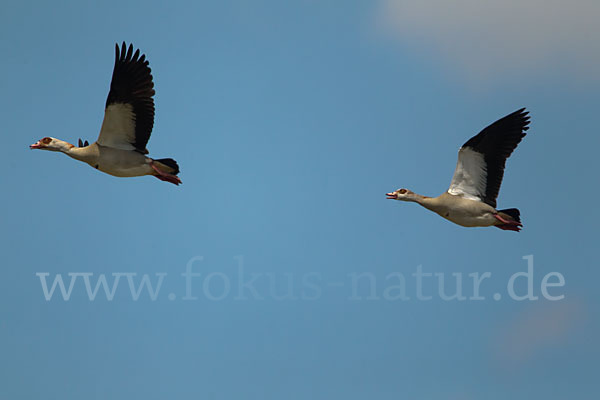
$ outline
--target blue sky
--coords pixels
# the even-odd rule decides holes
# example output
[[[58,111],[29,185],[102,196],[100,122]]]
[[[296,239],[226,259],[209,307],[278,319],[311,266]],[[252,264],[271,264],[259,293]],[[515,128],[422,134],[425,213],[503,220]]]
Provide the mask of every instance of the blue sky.
[[[449,9],[443,2],[355,1],[98,2],[5,2],[0,6],[1,96],[4,123],[3,148],[2,278],[0,282],[0,398],[123,399],[141,398],[264,399],[596,399],[599,348],[597,230],[600,215],[589,199],[598,198],[597,171],[598,46],[600,6],[584,0],[562,4],[537,1],[492,3],[461,0]],[[94,141],[99,130],[114,60],[114,42],[132,42],[149,58],[156,86],[156,119],[149,147],[151,157],[174,157],[182,167],[180,188],[149,177],[122,179],[104,175],[61,154],[29,151],[28,146],[47,134],[76,144],[78,137]],[[522,232],[460,228],[417,206],[385,200],[385,193],[403,186],[423,195],[438,195],[448,188],[459,146],[492,121],[525,106],[533,116],[529,133],[509,161],[498,201],[500,208],[519,207],[525,226]],[[534,301],[511,299],[506,288],[513,274],[526,271],[532,254]],[[447,294],[455,291],[454,274],[460,274],[465,300],[445,300],[439,296],[437,276],[425,277],[422,290],[433,299],[419,300],[415,273],[444,273]],[[85,278],[94,286],[101,275],[111,284],[120,276],[112,301],[100,289],[93,301],[85,290]],[[549,272],[562,275],[565,285],[548,289],[562,300],[550,301],[541,294],[541,281]],[[58,273],[73,290],[65,301],[58,287],[47,301],[39,274],[51,285]],[[471,274],[491,274],[481,285],[482,300],[473,300]],[[145,273],[156,292],[154,301],[145,286],[134,301],[128,281],[137,289]],[[517,278],[515,292],[526,293],[526,278]],[[192,293],[186,293],[186,268],[200,276],[189,278]],[[407,299],[396,298],[402,285]]]

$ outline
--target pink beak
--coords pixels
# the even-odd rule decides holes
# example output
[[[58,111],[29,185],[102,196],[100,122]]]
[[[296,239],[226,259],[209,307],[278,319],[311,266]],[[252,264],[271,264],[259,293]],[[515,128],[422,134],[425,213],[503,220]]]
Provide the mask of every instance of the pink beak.
[[[42,147],[39,141],[29,146],[31,150],[32,149],[38,149]]]
[[[387,199],[397,199],[397,196],[393,193],[386,193]]]

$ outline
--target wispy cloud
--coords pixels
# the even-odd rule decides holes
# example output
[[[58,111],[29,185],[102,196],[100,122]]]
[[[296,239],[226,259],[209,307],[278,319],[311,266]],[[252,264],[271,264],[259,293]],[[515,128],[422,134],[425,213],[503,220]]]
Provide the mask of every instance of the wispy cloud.
[[[573,300],[555,302],[544,302],[540,301],[533,303],[506,322],[498,330],[497,335],[493,339],[493,344],[495,359],[505,366],[512,367],[525,364],[536,357],[537,355],[554,347],[559,347],[568,341],[569,337],[579,331],[584,325],[586,318],[586,309],[584,303]]]
[[[476,83],[483,81],[503,82],[516,76],[551,76],[557,73],[568,74],[570,79],[586,83],[593,82],[600,83],[598,68],[600,61],[600,2],[596,0],[505,0],[501,1],[485,0],[426,0],[422,1],[402,0],[382,0],[378,18],[381,27],[403,43],[412,47],[416,44],[425,51],[441,56],[467,79]]]

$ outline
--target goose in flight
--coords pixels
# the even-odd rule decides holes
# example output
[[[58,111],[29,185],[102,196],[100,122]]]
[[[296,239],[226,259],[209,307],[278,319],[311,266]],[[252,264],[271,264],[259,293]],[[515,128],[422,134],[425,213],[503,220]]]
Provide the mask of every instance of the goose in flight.
[[[467,141],[459,150],[457,165],[449,189],[441,195],[434,198],[420,195],[406,189],[399,189],[386,195],[388,199],[415,202],[447,219],[456,224],[467,227],[484,227],[493,226],[505,230],[519,231],[522,227],[519,210],[515,208],[496,210],[496,201],[503,176],[506,160],[517,146],[526,134],[530,118],[527,111],[522,108],[489,125],[478,134]]]
[[[30,149],[46,150],[64,153],[72,158],[84,162],[105,173],[119,177],[130,177],[150,175],[164,181],[178,185],[182,182],[177,175],[180,171],[177,162],[171,158],[155,159],[145,156],[149,153],[146,148],[154,123],[155,110],[153,97],[155,93],[151,70],[145,56],[138,49],[134,53],[132,44],[127,47],[124,41],[121,47],[117,44],[113,74],[105,109],[105,113],[99,136],[96,142],[90,144],[79,139],[78,147],[64,141],[51,137],[45,137],[30,146]]]

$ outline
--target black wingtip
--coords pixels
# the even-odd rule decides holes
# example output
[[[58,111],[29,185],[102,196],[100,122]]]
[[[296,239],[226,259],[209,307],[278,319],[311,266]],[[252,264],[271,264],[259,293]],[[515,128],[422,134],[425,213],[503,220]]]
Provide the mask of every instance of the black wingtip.
[[[520,114],[524,117],[530,118],[529,117],[530,112],[525,108],[527,107],[523,107],[512,114]]]
[[[119,61],[124,62],[136,62],[138,61],[142,63],[146,62],[145,58],[145,54],[141,54],[140,49],[135,49],[132,43],[128,45],[124,40],[121,45],[117,43],[115,44],[116,54],[115,58],[117,64]]]
[[[525,108],[527,107],[523,107],[507,115],[496,122],[512,120],[516,122],[520,120],[521,122],[521,126],[523,133],[529,129],[529,124],[531,120],[530,112]]]

